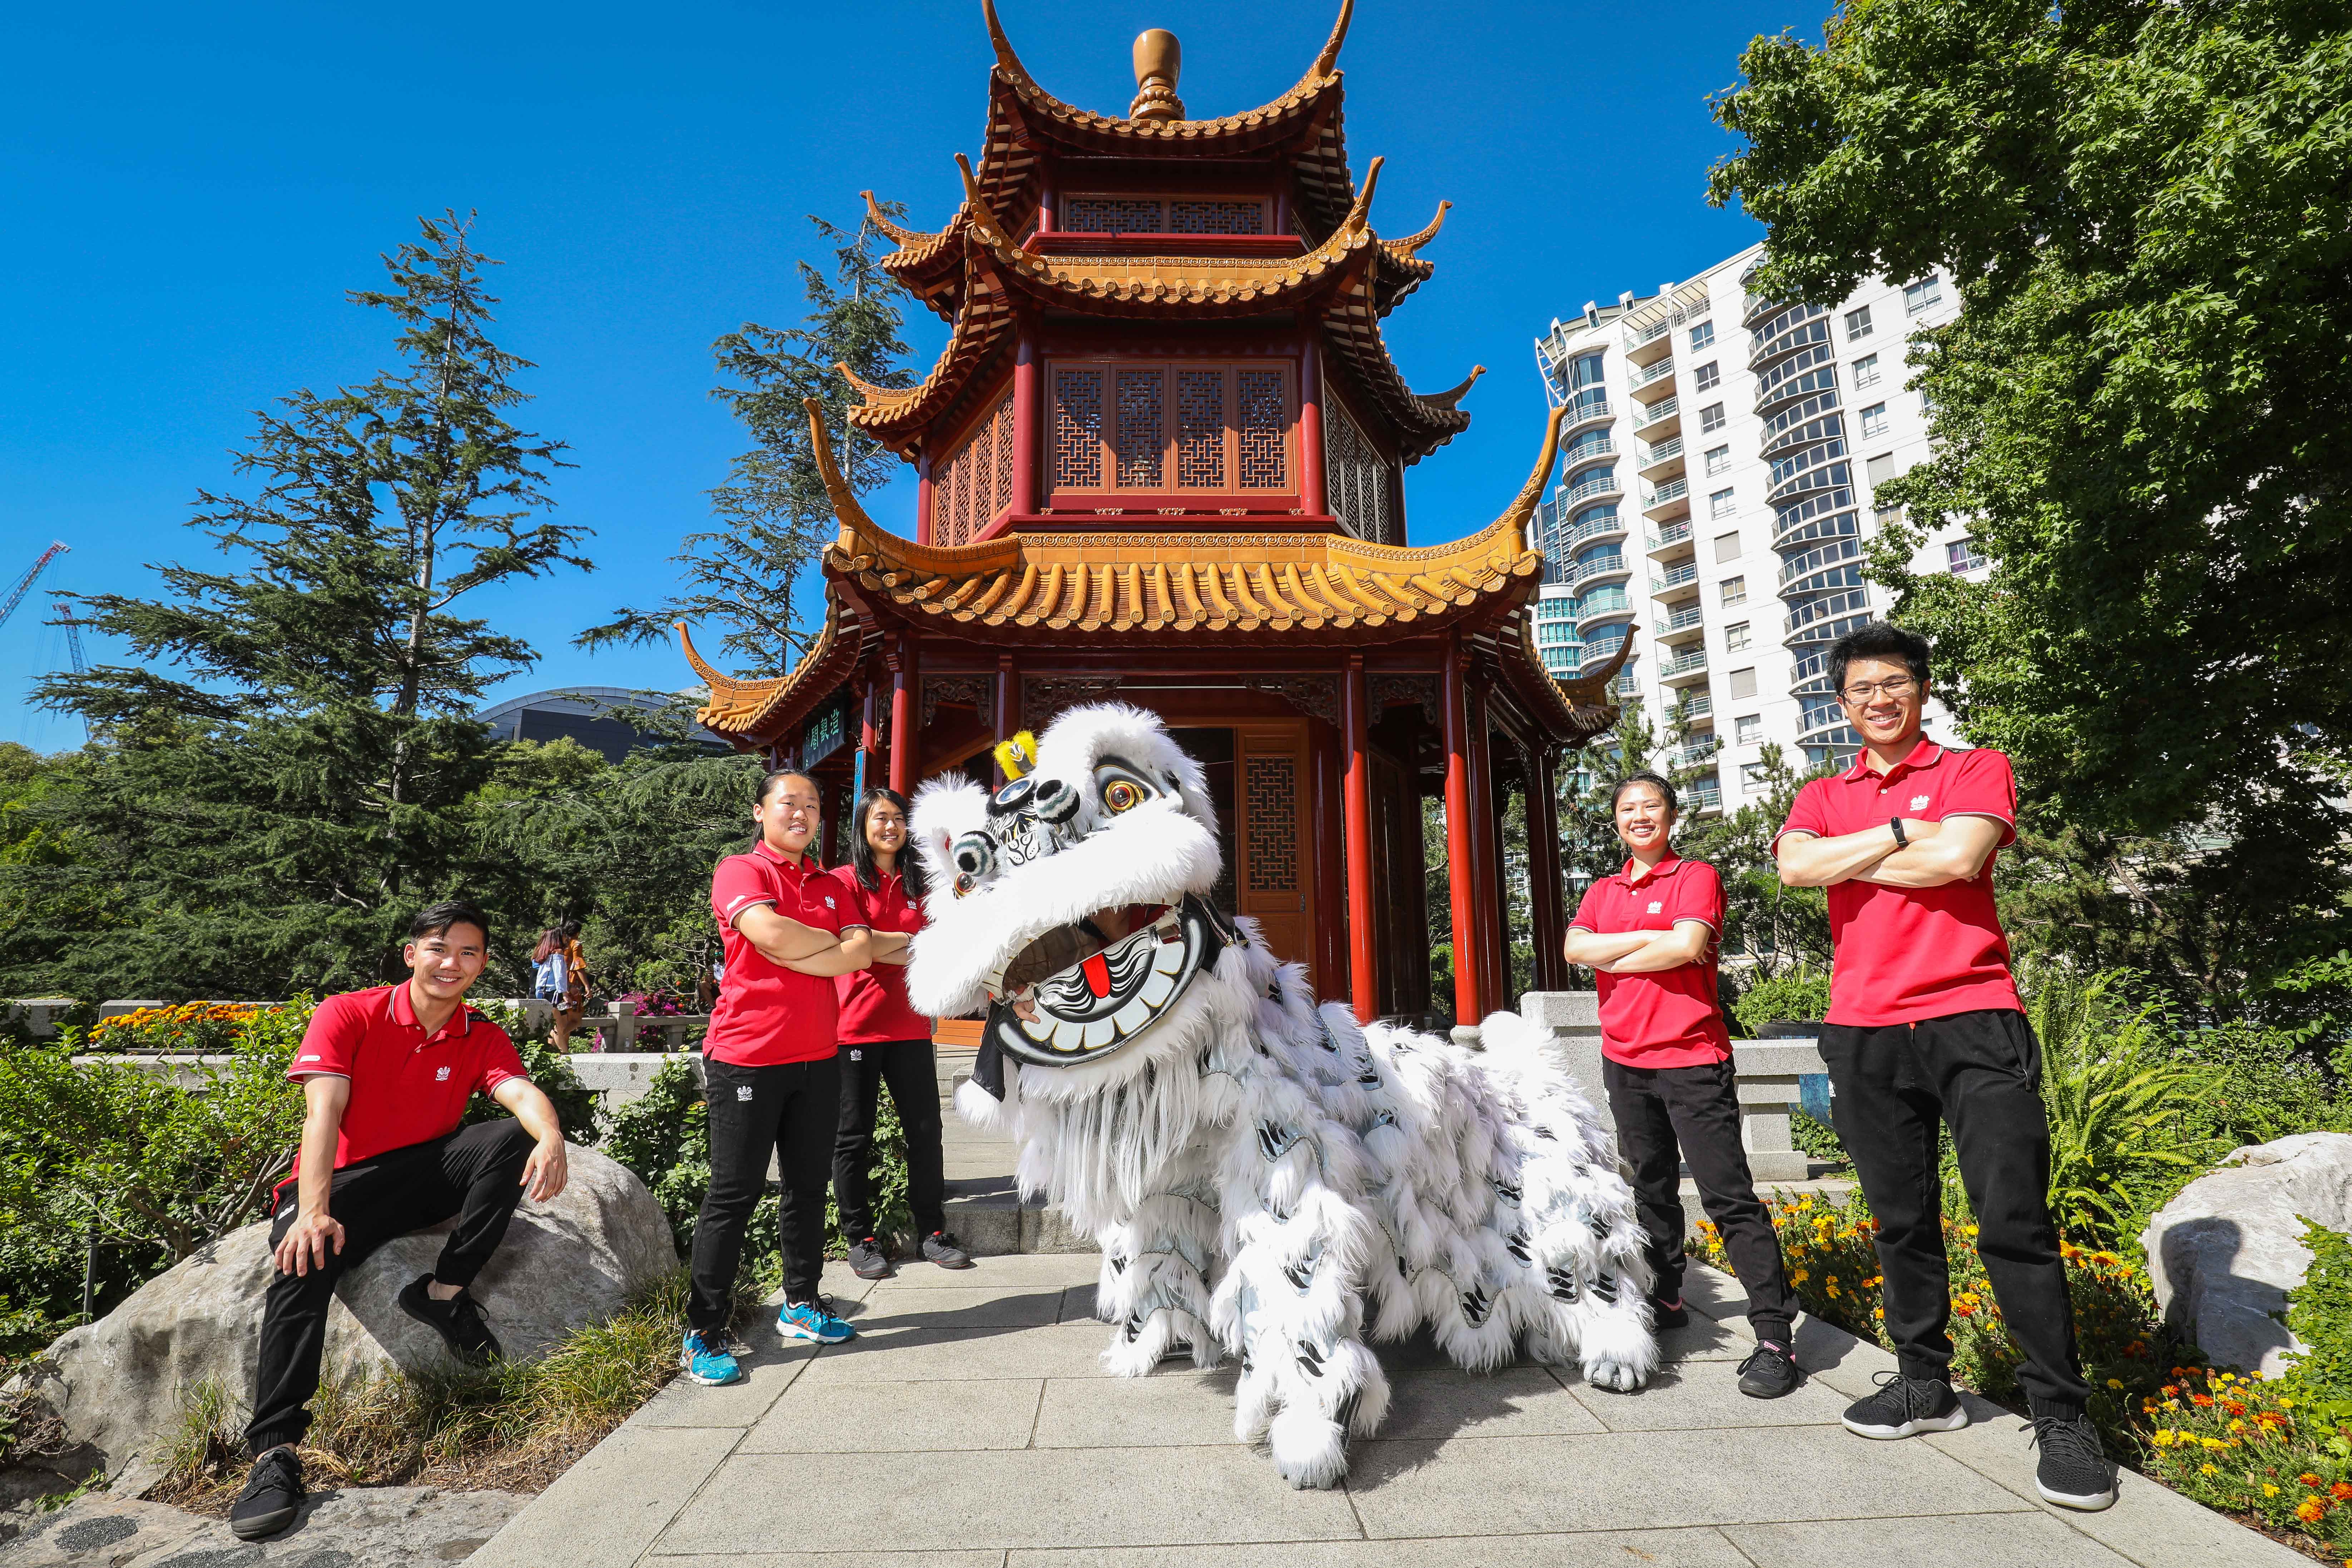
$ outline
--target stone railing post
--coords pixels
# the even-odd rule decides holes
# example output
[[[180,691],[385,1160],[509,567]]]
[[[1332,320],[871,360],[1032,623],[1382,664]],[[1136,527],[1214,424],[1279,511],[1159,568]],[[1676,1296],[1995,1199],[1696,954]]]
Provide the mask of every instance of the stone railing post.
[[[1605,1092],[1601,1076],[1601,1052],[1597,994],[1591,992],[1528,992],[1521,996],[1521,1016],[1545,1032],[1556,1060],[1570,1073],[1586,1097],[1606,1114]]]
[[[1792,1145],[1790,1115],[1801,1102],[1801,1077],[1827,1072],[1815,1040],[1808,1038],[1775,1038],[1733,1043],[1737,1098],[1740,1107],[1743,1147],[1747,1150],[1753,1177],[1759,1182],[1806,1180],[1811,1174],[1809,1156]]]
[[[638,1030],[635,1003],[631,1001],[615,1001],[610,1008],[614,1020],[615,1038],[609,1049],[625,1053],[632,1051]]]

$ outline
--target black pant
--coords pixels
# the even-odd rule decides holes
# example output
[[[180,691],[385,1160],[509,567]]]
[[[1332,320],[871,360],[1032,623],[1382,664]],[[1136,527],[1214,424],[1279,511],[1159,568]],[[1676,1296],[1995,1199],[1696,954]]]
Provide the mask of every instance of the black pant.
[[[909,1203],[919,1236],[944,1229],[944,1192],[941,1112],[932,1041],[922,1038],[877,1044],[845,1045],[841,1047],[839,1120],[834,1152],[834,1192],[843,1234],[853,1240],[876,1234],[868,1175],[879,1089],[886,1081],[906,1138]]]
[[[688,1323],[696,1331],[721,1328],[732,1318],[732,1288],[740,1264],[744,1227],[762,1194],[772,1154],[779,1161],[782,1181],[779,1238],[787,1302],[812,1302],[817,1294],[824,1250],[827,1161],[838,1114],[837,1059],[750,1068],[705,1058],[711,1176],[694,1236]]]
[[[2026,1358],[2018,1377],[2037,1414],[2080,1415],[2087,1401],[2058,1240],[2047,1206],[2051,1136],[2039,1089],[2041,1049],[2022,1013],[1998,1009],[1965,1012],[1910,1024],[1872,1027],[1824,1025],[1819,1045],[1834,1086],[1833,1120],[1875,1218],[1885,1325],[1906,1376],[1946,1378],[1951,1360],[1948,1265],[1941,1225],[1938,1122],[1949,1124],[1960,1173],[1979,1229],[1977,1244],[2009,1334]]]
[[[444,1137],[398,1148],[337,1170],[331,1177],[328,1213],[344,1226],[344,1247],[302,1274],[278,1272],[265,1296],[253,1418],[246,1437],[254,1456],[282,1443],[299,1443],[310,1427],[307,1405],[318,1388],[328,1318],[337,1281],[385,1242],[457,1216],[435,1266],[434,1278],[442,1285],[468,1286],[499,1247],[521,1194],[520,1176],[535,1143],[531,1135],[511,1118],[477,1123]],[[281,1194],[270,1232],[273,1248],[299,1217],[299,1184],[289,1182]]]
[[[1680,1165],[1687,1162],[1706,1212],[1717,1228],[1738,1278],[1748,1293],[1749,1324],[1759,1338],[1789,1347],[1797,1307],[1769,1214],[1756,1194],[1741,1137],[1732,1062],[1644,1069],[1603,1058],[1603,1080],[1618,1131],[1620,1151],[1633,1170],[1633,1183],[1659,1301],[1677,1300],[1685,1268],[1685,1215],[1679,1197]]]

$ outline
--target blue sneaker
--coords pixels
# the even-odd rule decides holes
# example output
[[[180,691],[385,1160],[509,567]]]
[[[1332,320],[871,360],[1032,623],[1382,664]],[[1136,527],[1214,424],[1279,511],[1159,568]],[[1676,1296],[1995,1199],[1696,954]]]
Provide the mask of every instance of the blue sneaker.
[[[727,1334],[722,1331],[689,1331],[685,1335],[680,1356],[680,1364],[686,1378],[697,1384],[711,1386],[726,1385],[740,1380],[742,1373],[736,1357],[729,1346]]]
[[[812,1341],[824,1344],[839,1344],[856,1337],[856,1330],[832,1312],[821,1298],[818,1301],[785,1304],[776,1320],[779,1332],[785,1337]]]

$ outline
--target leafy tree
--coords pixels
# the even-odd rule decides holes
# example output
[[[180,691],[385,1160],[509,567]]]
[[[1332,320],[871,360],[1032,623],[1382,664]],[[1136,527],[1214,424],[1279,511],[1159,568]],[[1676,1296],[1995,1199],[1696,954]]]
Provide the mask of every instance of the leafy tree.
[[[832,277],[803,259],[799,268],[810,310],[801,327],[780,329],[748,323],[717,340],[712,349],[725,384],[713,391],[753,436],[755,446],[734,460],[727,482],[710,491],[718,527],[687,535],[676,561],[686,586],[651,608],[620,608],[611,622],[588,629],[575,640],[585,648],[668,641],[675,622],[714,623],[725,629],[719,645],[746,674],[772,674],[787,668],[810,643],[795,597],[805,573],[838,531],[835,516],[814,458],[803,401],[819,402],[843,477],[853,492],[863,493],[887,482],[900,465],[895,455],[859,436],[845,416],[859,397],[838,369],[845,365],[867,383],[893,388],[909,385],[894,282],[880,269],[874,246],[884,237],[869,214],[852,233],[813,216],[808,220],[833,251]],[[885,216],[903,216],[902,206],[885,205]]]
[[[1746,959],[1738,974],[1768,983],[1803,972],[1826,976],[1832,957],[1825,891],[1818,889],[1792,889],[1781,885],[1771,846],[1802,785],[1818,773],[1798,774],[1777,744],[1766,744],[1759,753],[1766,790],[1759,796],[1713,819],[1689,819],[1676,838],[1679,853],[1715,866],[1723,881],[1727,906],[1723,942],[1725,953]]]
[[[2275,845],[2246,860],[2317,861],[2299,878],[2240,882],[2235,897],[2300,905],[2300,919],[2338,921],[2341,781],[2352,743],[2352,14],[2332,0],[2102,0],[2055,6],[2026,0],[1856,0],[1833,15],[1820,49],[1786,36],[1758,39],[1741,58],[1746,82],[1717,101],[1717,118],[1748,144],[1712,173],[1712,199],[1737,198],[1769,226],[1769,258],[1748,287],[1769,297],[1832,301],[1864,275],[1952,274],[1964,309],[1914,355],[1915,385],[1931,401],[1939,453],[1880,494],[1922,518],[1964,518],[1996,563],[1989,584],[1909,573],[1917,529],[1895,526],[1877,544],[1874,573],[1898,591],[1899,617],[1932,638],[1949,675],[1944,694],[1973,738],[2011,752],[2026,792],[2090,833]],[[2193,884],[2213,868],[2201,852],[2176,856],[2174,878]]]
[[[264,479],[251,499],[200,493],[195,522],[230,560],[224,569],[159,565],[163,596],[93,595],[89,623],[131,643],[140,662],[46,679],[40,700],[90,720],[100,738],[30,815],[37,831],[74,846],[67,865],[0,864],[0,900],[105,903],[121,914],[94,932],[53,925],[11,946],[12,981],[79,993],[269,996],[376,980],[415,905],[463,889],[474,868],[461,805],[488,776],[494,747],[469,712],[493,681],[534,661],[529,646],[456,610],[484,587],[589,563],[574,552],[586,531],[546,521],[545,481],[563,446],[516,427],[507,416],[526,398],[512,378],[529,364],[492,342],[484,258],[470,247],[470,221],[450,216],[384,258],[390,286],[350,297],[393,318],[398,368],[326,395],[304,388],[257,416],[259,433],[236,467]]]

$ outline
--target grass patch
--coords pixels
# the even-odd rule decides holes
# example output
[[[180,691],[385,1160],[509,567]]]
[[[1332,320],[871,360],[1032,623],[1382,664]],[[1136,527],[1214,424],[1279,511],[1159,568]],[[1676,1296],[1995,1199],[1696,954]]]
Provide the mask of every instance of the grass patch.
[[[539,1361],[416,1375],[395,1372],[348,1385],[323,1384],[312,1405],[313,1425],[299,1453],[313,1485],[372,1486],[421,1484],[455,1489],[541,1489],[625,1420],[676,1374],[687,1292],[687,1275],[680,1269],[607,1322],[580,1330]],[[215,1382],[188,1391],[166,1479],[150,1495],[197,1511],[224,1513],[247,1472],[242,1409]]]

